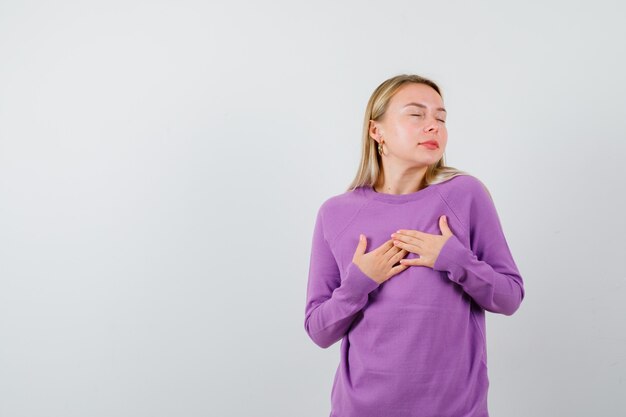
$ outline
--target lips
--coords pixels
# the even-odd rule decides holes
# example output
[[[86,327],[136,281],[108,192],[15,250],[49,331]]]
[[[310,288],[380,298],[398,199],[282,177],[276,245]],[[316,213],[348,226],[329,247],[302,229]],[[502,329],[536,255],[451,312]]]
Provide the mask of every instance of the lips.
[[[423,145],[431,149],[435,149],[439,147],[438,143],[435,141],[430,140],[430,141],[421,142],[420,145]]]

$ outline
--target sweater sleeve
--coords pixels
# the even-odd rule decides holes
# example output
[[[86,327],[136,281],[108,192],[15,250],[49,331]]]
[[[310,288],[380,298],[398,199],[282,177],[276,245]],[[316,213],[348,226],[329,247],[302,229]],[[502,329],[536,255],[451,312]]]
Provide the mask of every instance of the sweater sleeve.
[[[447,272],[448,279],[460,285],[467,294],[485,310],[506,315],[511,315],[519,308],[525,293],[522,278],[514,261],[507,242],[493,201],[485,186],[481,182],[473,183],[470,191],[472,195],[468,219],[471,249],[467,247],[454,235],[446,241],[434,264],[433,269]]]
[[[322,210],[320,207],[316,221],[312,240],[306,300],[304,327],[310,338],[320,347],[327,348],[339,340],[344,336],[359,312],[368,303],[368,294],[380,285],[361,271],[352,261],[346,270],[346,275],[342,282],[337,263],[324,234]]]

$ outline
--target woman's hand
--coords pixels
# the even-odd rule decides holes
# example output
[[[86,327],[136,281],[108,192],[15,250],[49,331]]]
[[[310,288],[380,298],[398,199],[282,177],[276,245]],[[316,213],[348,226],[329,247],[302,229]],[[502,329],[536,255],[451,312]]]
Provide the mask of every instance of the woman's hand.
[[[420,266],[428,266],[432,269],[441,250],[445,243],[453,234],[448,225],[446,216],[442,215],[439,219],[439,225],[443,235],[431,234],[415,230],[401,230],[390,235],[394,240],[394,245],[399,248],[405,249],[409,252],[419,254],[420,258],[404,259],[400,260],[401,265]]]
[[[379,284],[384,282],[407,268],[411,265],[405,265],[397,263],[408,254],[408,251],[394,246],[392,238],[368,253],[365,253],[367,246],[367,239],[365,235],[361,235],[352,262],[366,275]]]

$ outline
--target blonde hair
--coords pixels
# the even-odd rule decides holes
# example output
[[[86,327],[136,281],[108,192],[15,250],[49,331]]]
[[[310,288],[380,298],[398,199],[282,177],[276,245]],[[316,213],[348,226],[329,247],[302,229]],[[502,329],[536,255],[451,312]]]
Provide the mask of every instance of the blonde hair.
[[[418,83],[425,84],[431,87],[443,98],[440,89],[434,82],[426,78],[412,74],[401,74],[386,80],[375,89],[370,98],[367,105],[364,118],[362,137],[362,150],[360,166],[355,177],[347,191],[351,191],[360,186],[373,186],[377,181],[381,172],[382,164],[377,149],[377,142],[369,136],[370,119],[377,121],[383,117],[391,99],[402,86],[408,83]],[[445,165],[443,154],[441,159],[427,168],[424,179],[425,186],[442,182],[458,175],[472,175],[464,171]]]

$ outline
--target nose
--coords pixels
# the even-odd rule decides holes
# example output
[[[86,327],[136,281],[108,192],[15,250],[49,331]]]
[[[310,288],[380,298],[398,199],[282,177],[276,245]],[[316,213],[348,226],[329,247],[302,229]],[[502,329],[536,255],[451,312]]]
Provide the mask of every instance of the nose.
[[[430,118],[428,122],[425,124],[424,129],[425,132],[432,132],[430,131],[438,132],[438,128],[439,128],[437,120],[433,117],[434,118]]]

